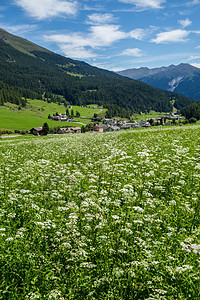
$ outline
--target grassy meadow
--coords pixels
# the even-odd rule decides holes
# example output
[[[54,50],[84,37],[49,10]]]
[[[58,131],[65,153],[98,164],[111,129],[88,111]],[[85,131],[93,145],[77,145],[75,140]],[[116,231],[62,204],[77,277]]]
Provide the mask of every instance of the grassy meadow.
[[[15,129],[22,130],[29,130],[34,127],[41,127],[46,121],[50,127],[61,126],[82,126],[82,124],[86,124],[90,122],[92,117],[95,113],[100,114],[100,113],[105,115],[106,108],[102,110],[84,107],[72,106],[75,115],[77,110],[81,114],[80,118],[75,118],[75,122],[71,123],[67,122],[62,123],[55,121],[49,120],[48,117],[49,113],[52,117],[56,112],[65,114],[66,109],[65,107],[56,103],[49,103],[39,100],[28,100],[27,107],[20,110],[18,110],[18,106],[14,104],[9,103],[5,103],[5,105],[0,107],[0,130],[10,130],[14,131]],[[68,110],[71,111],[71,109]]]
[[[122,300],[126,299],[167,300],[181,299],[196,300],[200,298],[200,188],[199,184],[200,174],[200,126],[188,127],[157,128],[98,134],[89,133],[63,136],[23,137],[0,140],[0,213],[1,217],[0,228],[0,299],[16,300],[23,299],[51,299],[68,300],[89,299]]]

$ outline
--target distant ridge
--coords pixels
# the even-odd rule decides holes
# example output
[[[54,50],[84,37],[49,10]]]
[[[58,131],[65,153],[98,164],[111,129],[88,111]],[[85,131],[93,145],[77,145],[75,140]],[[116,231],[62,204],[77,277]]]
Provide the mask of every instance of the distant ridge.
[[[155,68],[150,69],[146,67],[141,67],[139,68],[134,68],[121,71],[117,72],[120,75],[128,77],[132,79],[133,79],[137,80],[147,76],[153,75],[162,71],[166,71],[164,70],[169,69],[167,67]]]
[[[176,66],[172,64],[168,67],[155,68],[151,69],[144,67],[136,69],[134,68],[118,72],[120,75],[139,80],[143,82],[151,85],[158,88],[165,90],[176,92],[181,94],[195,99],[200,101],[200,91],[199,87],[200,83],[200,69],[186,63],[182,63]]]

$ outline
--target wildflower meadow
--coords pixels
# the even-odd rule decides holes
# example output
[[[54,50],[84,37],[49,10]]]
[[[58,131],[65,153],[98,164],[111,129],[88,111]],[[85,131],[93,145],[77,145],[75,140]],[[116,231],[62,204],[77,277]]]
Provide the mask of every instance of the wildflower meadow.
[[[0,299],[14,300],[19,299],[93,300],[98,299],[112,300],[135,299],[141,300],[166,299],[200,299],[200,133],[200,126],[178,127],[123,131],[111,133],[94,133],[40,137],[24,137],[0,140]]]

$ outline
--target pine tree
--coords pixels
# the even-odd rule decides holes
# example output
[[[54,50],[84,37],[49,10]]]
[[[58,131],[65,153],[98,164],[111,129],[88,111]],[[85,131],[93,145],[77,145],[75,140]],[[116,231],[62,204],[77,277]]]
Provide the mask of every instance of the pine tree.
[[[43,125],[43,130],[42,128],[43,135],[47,135],[49,132],[49,128],[48,123],[45,122]]]

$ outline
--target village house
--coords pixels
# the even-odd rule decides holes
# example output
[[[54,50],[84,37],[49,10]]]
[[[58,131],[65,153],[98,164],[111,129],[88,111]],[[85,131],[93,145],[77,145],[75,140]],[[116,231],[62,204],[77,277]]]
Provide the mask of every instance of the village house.
[[[111,129],[113,131],[119,131],[120,129],[120,127],[118,126],[112,126]]]
[[[30,131],[31,134],[38,136],[42,135],[43,127],[34,127],[36,128],[32,128]]]
[[[56,121],[61,121],[61,117],[62,118],[59,114],[58,116],[54,116],[50,119]]]
[[[71,133],[69,128],[60,128],[58,132],[58,134],[70,134]]]
[[[103,128],[103,132],[108,132],[112,131],[111,127],[110,126],[106,126]]]
[[[81,133],[81,128],[79,127],[70,127],[66,128],[60,128],[58,133],[61,134],[70,134]]]
[[[151,126],[149,122],[144,120],[141,120],[140,123],[141,127],[150,127]]]
[[[121,125],[121,129],[131,129],[132,127],[132,125],[128,123],[124,123],[126,124]]]
[[[99,132],[103,132],[104,130],[104,128],[108,127],[104,124],[99,124],[101,125],[97,124],[96,124],[93,128],[94,131]]]
[[[70,127],[71,132],[74,133],[81,133],[81,128],[79,127]]]

